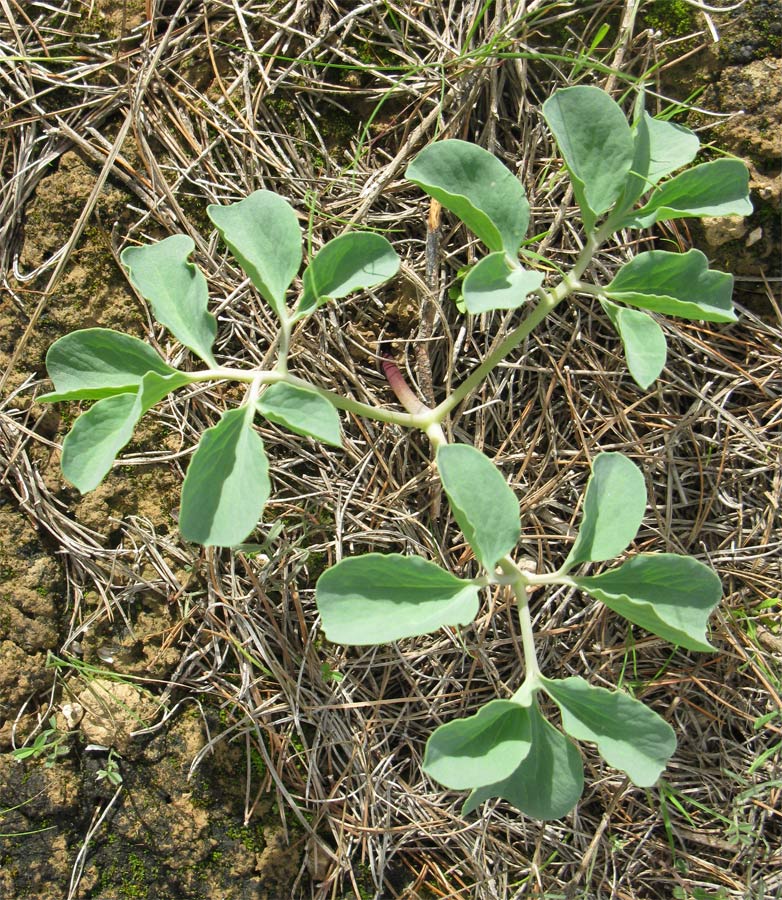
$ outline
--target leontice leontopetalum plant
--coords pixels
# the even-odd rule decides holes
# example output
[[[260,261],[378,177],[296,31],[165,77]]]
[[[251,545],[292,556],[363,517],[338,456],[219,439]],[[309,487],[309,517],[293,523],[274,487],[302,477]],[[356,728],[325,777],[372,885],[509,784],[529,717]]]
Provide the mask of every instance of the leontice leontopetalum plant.
[[[583,763],[573,739],[594,742],[607,763],[625,772],[636,786],[653,785],[675,750],[675,733],[662,717],[626,693],[597,687],[580,677],[559,679],[542,674],[537,659],[527,594],[540,586],[565,585],[585,592],[636,625],[690,651],[708,651],[707,622],[722,593],[714,571],[693,558],[665,553],[638,553],[598,575],[580,574],[584,564],[607,561],[623,553],[636,535],[646,507],[645,481],[639,468],[621,453],[600,453],[594,460],[582,507],[580,529],[564,563],[554,572],[529,572],[512,558],[521,533],[519,503],[498,468],[476,447],[447,443],[442,426],[448,415],[558,305],[574,294],[591,295],[602,305],[622,342],[631,375],[642,389],[654,382],[666,360],[666,338],[652,312],[711,322],[734,322],[731,275],[709,269],[703,252],[644,251],[625,263],[607,285],[582,280],[598,248],[614,232],[678,218],[750,213],[747,170],[739,160],[721,158],[690,167],[700,143],[690,130],[646,114],[640,93],[630,123],[617,103],[597,87],[579,86],[557,91],[543,106],[543,115],[558,144],[583,219],[584,247],[569,272],[548,264],[525,244],[530,209],[521,182],[492,154],[463,140],[444,140],[427,147],[408,165],[407,178],[456,215],[489,250],[463,279],[463,302],[470,313],[527,307],[526,315],[464,382],[432,409],[420,403],[391,361],[384,369],[405,412],[370,406],[313,386],[287,369],[293,328],[325,303],[383,283],[395,275],[400,261],[387,239],[375,233],[348,232],[326,244],[303,271],[298,297],[287,297],[302,263],[302,234],[294,211],[283,198],[263,189],[230,206],[209,206],[208,213],[223,239],[280,323],[274,368],[245,370],[220,366],[212,355],[217,323],[208,308],[206,279],[188,259],[195,245],[184,235],[125,250],[121,257],[133,284],[149,303],[157,320],[206,364],[196,372],[177,371],[141,340],[101,327],[78,331],[56,341],[46,355],[54,391],[41,400],[95,400],[77,420],[61,448],[63,473],[82,493],[94,489],[108,472],[141,416],[169,393],[186,385],[222,380],[247,384],[245,400],[202,434],[182,487],[179,529],[186,540],[225,548],[242,543],[257,525],[270,492],[267,456],[253,423],[258,415],[291,431],[339,448],[342,441],[338,409],[426,432],[435,451],[435,466],[454,516],[482,569],[478,578],[460,578],[421,557],[374,553],[345,559],[321,575],[315,594],[326,637],[334,642],[367,646],[470,623],[478,611],[481,588],[506,584],[517,599],[526,675],[513,696],[488,702],[473,715],[438,726],[427,743],[423,769],[447,788],[469,791],[465,814],[490,797],[502,797],[533,818],[558,818],[573,808],[583,790]],[[561,728],[544,716],[538,701],[545,694],[558,710]]]

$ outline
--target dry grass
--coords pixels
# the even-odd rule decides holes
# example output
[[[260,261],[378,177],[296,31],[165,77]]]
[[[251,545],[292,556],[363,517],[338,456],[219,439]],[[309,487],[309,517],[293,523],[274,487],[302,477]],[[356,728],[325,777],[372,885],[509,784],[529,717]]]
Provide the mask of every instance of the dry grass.
[[[724,578],[725,600],[713,621],[714,656],[690,654],[629,628],[596,603],[564,589],[533,598],[543,670],[631,688],[672,721],[680,747],[657,789],[637,790],[586,748],[587,789],[575,813],[562,822],[534,823],[498,802],[463,820],[459,798],[425,779],[419,769],[425,739],[435,726],[515,689],[523,670],[510,597],[494,590],[470,629],[368,650],[327,645],[319,631],[312,590],[319,571],[338,558],[372,549],[422,553],[461,574],[473,571],[470,555],[440,498],[424,438],[370,422],[346,421],[346,450],[340,454],[262,427],[272,459],[275,490],[266,519],[285,523],[264,559],[228,552],[202,554],[136,518],[125,522],[115,549],[68,517],[31,462],[26,413],[13,395],[0,411],[7,483],[24,509],[56,539],[69,570],[73,640],[85,626],[84,593],[97,588],[116,616],[140,585],[177,599],[182,621],[169,640],[183,651],[165,695],[207,695],[230,713],[230,726],[213,741],[243,739],[265,757],[268,776],[247,786],[247,817],[262,791],[276,790],[285,815],[298,818],[327,862],[314,881],[304,869],[296,888],[306,897],[359,897],[370,883],[378,897],[555,898],[774,897],[782,890],[780,640],[776,632],[779,593],[782,342],[779,317],[743,312],[739,325],[723,328],[668,322],[669,364],[655,387],[644,395],[628,378],[617,341],[600,310],[577,301],[549,319],[452,417],[452,434],[496,457],[522,500],[525,553],[541,568],[557,565],[568,549],[590,460],[598,450],[623,450],[643,467],[652,503],[637,548],[689,553],[711,563]],[[290,366],[315,382],[369,402],[394,404],[377,366],[379,340],[390,341],[413,382],[438,396],[472,369],[517,314],[461,319],[447,297],[457,272],[476,252],[470,237],[447,216],[437,236],[436,264],[427,273],[427,203],[402,177],[410,156],[438,135],[475,139],[519,172],[531,199],[534,234],[546,233],[544,252],[564,264],[580,250],[581,232],[538,108],[556,85],[593,80],[620,92],[666,53],[647,32],[631,31],[631,3],[464,2],[267,3],[260,0],[146,1],[156,16],[149,26],[132,3],[114,24],[123,36],[98,40],[81,26],[86,4],[10,3],[4,4],[3,53],[19,59],[0,71],[6,119],[0,213],[3,272],[12,273],[22,210],[51,163],[74,147],[101,170],[94,197],[107,177],[120,182],[135,196],[135,226],[113,236],[115,246],[183,230],[194,238],[220,321],[218,357],[237,365],[261,365],[274,338],[273,319],[206,227],[202,209],[263,187],[281,192],[312,227],[312,249],[353,224],[388,232],[404,260],[403,276],[387,290],[328,309],[297,333]],[[154,413],[180,435],[183,453],[130,458],[185,469],[189,450],[228,402],[223,387],[197,388]],[[47,262],[41,303],[26,309],[31,335],[95,205],[87,205],[62,253]],[[598,281],[652,237],[607,246],[591,267]],[[202,596],[192,603],[175,571],[195,564]],[[607,17],[616,27],[589,59],[586,49]],[[686,246],[686,234],[674,230],[667,238]]]

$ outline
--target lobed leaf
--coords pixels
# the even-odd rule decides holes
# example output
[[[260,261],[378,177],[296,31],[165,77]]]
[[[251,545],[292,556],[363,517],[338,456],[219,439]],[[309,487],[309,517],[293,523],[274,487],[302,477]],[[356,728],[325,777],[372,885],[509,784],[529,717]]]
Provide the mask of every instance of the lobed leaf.
[[[484,801],[493,797],[501,797],[525,814],[536,819],[549,820],[561,818],[574,808],[583,791],[583,764],[578,750],[572,742],[542,716],[535,702],[529,708],[531,749],[515,771],[505,778],[472,791],[462,809],[463,816],[474,810]]]
[[[708,652],[714,649],[707,640],[708,618],[720,600],[722,592],[720,580],[713,570],[693,558],[671,554],[641,554],[631,558],[619,567],[595,576],[575,578],[575,583],[582,589],[631,622],[675,644],[691,650]]]
[[[667,344],[665,336],[659,324],[649,315],[641,311],[619,306],[606,299],[601,299],[601,304],[621,338],[629,371],[638,385],[645,390],[653,383],[660,374],[665,364],[667,356]]]
[[[215,366],[212,348],[216,334],[216,319],[208,310],[208,290],[205,277],[198,267],[189,261],[195,245],[190,237],[178,233],[154,244],[126,248],[121,255],[121,261],[128,271],[130,281],[143,297],[150,303],[155,319],[167,328],[182,344],[190,349],[210,366]]]
[[[525,236],[529,222],[529,206],[524,189],[517,177],[492,154],[475,144],[453,139],[438,142],[426,147],[408,166],[404,177],[418,186],[452,212],[492,251],[504,251],[515,257]]]
[[[712,216],[751,215],[753,207],[749,199],[749,173],[745,164],[737,159],[719,159],[690,168],[666,182],[654,192],[644,206],[631,214],[621,223],[620,227],[646,228],[657,222],[681,218]]]
[[[305,316],[329,300],[340,299],[355,291],[370,288],[385,282],[397,273],[401,261],[386,237],[373,233],[354,232],[342,235],[330,241],[317,253],[303,273],[303,292],[297,305],[297,317]]]
[[[584,562],[606,560],[622,552],[634,538],[642,521],[646,504],[646,490],[643,476],[639,468],[626,457],[619,453],[600,453],[593,462],[591,475],[587,484],[581,525],[575,541],[563,568],[567,569]]]
[[[436,565],[420,558],[391,554],[372,553],[346,559],[324,572],[316,583],[316,600],[327,638],[336,643],[363,645],[380,644],[429,633],[445,626],[466,625],[474,619],[479,607],[478,587],[471,581],[459,579]]]
[[[596,87],[581,85],[558,90],[543,104],[543,115],[559,147],[570,175],[586,229],[591,230],[600,215],[610,209],[622,192],[634,159],[634,145],[633,134],[622,110],[606,92]]]
[[[717,322],[737,321],[732,305],[733,277],[729,274],[709,269],[707,257],[700,250],[692,249],[683,254],[665,251],[649,251],[639,254],[622,267],[604,291],[608,297],[636,307],[689,319]]]
[[[204,432],[191,461],[183,484],[179,519],[181,535],[187,540],[210,546],[228,547],[242,543],[257,525],[271,490],[267,460],[262,440],[253,428],[254,408],[241,407],[224,412],[217,424]]]
[[[450,722],[437,728],[428,740],[422,768],[425,772],[445,786],[455,790],[470,789],[507,777],[516,769],[531,748],[531,733],[528,709],[510,700],[493,700],[482,706],[475,715]]]
[[[474,447],[463,444],[442,445],[437,452],[436,460],[442,483],[455,518],[480,563],[489,571],[493,571],[500,559],[516,546],[520,536],[520,516],[518,500],[495,465],[483,454]]]
[[[302,236],[296,213],[287,201],[273,192],[259,189],[240,201],[226,205],[208,205],[207,213],[230,250],[263,298],[267,301],[280,319],[286,318],[286,292],[300,268],[302,257]]]
[[[644,111],[633,128],[634,142],[634,156],[631,170],[624,188],[623,202],[625,206],[631,205],[656,184],[663,177],[690,163],[695,157],[699,148],[700,142],[696,134],[686,127],[667,121],[654,118]]]
[[[462,292],[466,308],[470,313],[477,314],[497,309],[513,309],[522,305],[529,294],[540,287],[544,279],[542,274],[511,263],[506,253],[497,252],[489,255],[478,262],[469,272],[463,283]]]
[[[135,393],[147,372],[155,372],[163,377],[176,372],[145,342],[120,332],[102,328],[93,328],[73,332],[55,341],[46,353],[47,372],[56,390],[38,398],[39,402],[54,402],[66,400],[98,399],[126,392]]]
[[[171,374],[163,375],[148,371],[135,391],[121,393],[101,399],[78,418],[63,442],[61,465],[64,477],[83,494],[96,488],[110,470],[117,455],[129,443],[140,417],[170,392],[188,383],[190,379],[186,374],[172,370]]]
[[[654,785],[676,748],[675,733],[669,724],[656,713],[639,701],[622,692],[593,686],[580,677],[570,677],[562,680],[541,678],[543,689],[559,706],[562,717],[562,727],[566,733],[577,739],[596,743],[599,752],[608,764],[625,772],[637,786],[644,787]]]
[[[297,434],[311,437],[336,447],[342,447],[342,438],[339,415],[330,402],[315,391],[279,382],[268,387],[257,402],[257,410],[268,420],[284,427]]]

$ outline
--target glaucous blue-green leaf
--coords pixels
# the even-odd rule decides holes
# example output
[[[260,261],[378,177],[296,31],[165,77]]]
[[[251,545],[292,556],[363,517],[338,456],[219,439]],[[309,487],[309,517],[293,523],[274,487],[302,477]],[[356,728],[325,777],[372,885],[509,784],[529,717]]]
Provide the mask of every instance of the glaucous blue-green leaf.
[[[654,382],[661,372],[665,364],[667,356],[667,344],[665,336],[659,324],[649,315],[641,311],[620,306],[602,298],[600,302],[621,338],[629,371],[638,385],[645,390]]]
[[[297,434],[311,437],[336,447],[342,447],[342,439],[339,415],[330,402],[315,391],[283,383],[277,383],[268,387],[257,402],[257,410],[268,420],[284,427]]]
[[[581,85],[558,90],[543,104],[543,115],[557,142],[571,177],[575,195],[581,209],[585,227],[590,231],[600,215],[610,209],[621,194],[634,159],[634,144],[632,132],[622,110],[606,92],[596,87]]]
[[[745,164],[736,159],[720,159],[690,168],[662,184],[651,196],[643,207],[628,216],[619,227],[635,227],[646,228],[657,222],[681,218],[736,215],[747,216],[752,213],[752,205],[749,199],[749,174]]]
[[[459,579],[436,565],[421,558],[392,554],[372,553],[345,559],[323,573],[316,584],[316,599],[326,637],[336,643],[363,645],[379,644],[427,634],[445,626],[466,625],[474,619],[479,607],[479,588],[471,581]]]
[[[165,376],[176,372],[151,347],[141,340],[113,330],[101,328],[93,328],[73,332],[57,340],[50,346],[46,356],[47,371],[56,391],[37,398],[39,402],[56,402],[62,400],[98,399],[125,392],[136,392],[145,374],[150,371]]]
[[[730,274],[708,269],[707,257],[700,250],[692,249],[684,254],[658,250],[641,253],[624,265],[604,291],[608,297],[636,307],[689,319],[717,322],[731,322],[737,320],[732,304],[733,278]]]
[[[722,592],[720,580],[714,571],[699,561],[689,557],[672,554],[640,554],[629,559],[619,567],[595,576],[575,578],[575,583],[582,589],[631,622],[672,643],[692,650],[707,652],[714,649],[707,640],[708,619],[720,600]]]
[[[516,770],[507,777],[494,783],[473,790],[462,808],[462,814],[466,815],[488,799],[495,797],[501,797],[525,814],[540,821],[562,818],[574,808],[583,791],[583,763],[578,750],[572,742],[541,715],[536,703],[530,706],[531,748]]]
[[[458,217],[491,251],[503,251],[515,256],[525,236],[529,222],[529,206],[524,189],[517,177],[492,154],[477,145],[459,140],[451,139],[434,143],[419,153],[406,170],[406,178],[420,187]]]
[[[601,453],[594,459],[591,475],[587,485],[580,528],[565,565],[567,569],[584,562],[605,560],[614,557],[623,551],[634,538],[642,521],[646,504],[646,490],[643,476],[640,470],[631,460],[619,453]]]
[[[436,459],[438,470],[455,519],[479,561],[487,570],[493,571],[500,559],[516,546],[520,536],[520,514],[518,500],[498,468],[483,454],[474,447],[463,444],[448,444],[438,448]]]
[[[179,520],[182,536],[187,540],[210,546],[228,547],[242,543],[257,525],[271,490],[267,460],[262,440],[253,428],[254,408],[242,407],[224,412],[217,424],[204,432],[188,468],[182,491]]]
[[[190,382],[186,373],[172,372],[166,375],[150,372],[143,376],[141,382],[135,391],[116,394],[99,400],[78,418],[63,442],[61,465],[65,478],[83,493],[94,490],[110,470],[117,455],[130,441],[135,427],[141,416],[171,391]]]
[[[529,709],[511,701],[498,699],[485,704],[475,715],[446,723],[435,730],[428,740],[422,770],[447,787],[456,790],[470,789],[505,778],[513,772],[530,750],[531,736]]]
[[[286,317],[286,293],[300,267],[302,258],[302,236],[296,213],[287,201],[273,192],[260,189],[239,202],[227,205],[211,205],[207,207],[207,213],[236,259],[261,295],[270,305],[280,319]]]
[[[651,189],[660,179],[690,163],[696,156],[700,143],[696,134],[686,127],[667,121],[654,118],[644,111],[633,129],[634,137],[634,157],[632,167],[625,186],[623,201],[626,205],[632,204]]]
[[[669,724],[655,712],[639,701],[620,691],[612,691],[591,685],[581,677],[570,677],[562,680],[541,678],[543,689],[559,706],[562,717],[562,726],[565,732],[578,740],[584,740],[596,743],[599,753],[608,764],[626,773],[634,784],[641,787],[653,786],[677,747],[675,733]]]
[[[208,310],[208,290],[206,280],[201,270],[188,259],[194,248],[194,243],[190,237],[179,233],[153,244],[126,248],[121,255],[121,261],[128,271],[131,283],[150,304],[156,320],[167,328],[178,340],[211,366],[215,365],[212,349],[216,333],[216,319]]]
[[[314,257],[302,275],[303,291],[297,307],[297,318],[306,315],[329,300],[340,299],[357,290],[366,289],[379,285],[395,275],[399,269],[400,259],[386,237],[373,233],[352,232],[338,237],[327,243]]]
[[[496,251],[481,260],[472,268],[463,282],[462,293],[466,308],[470,313],[477,314],[497,309],[512,309],[521,306],[529,294],[540,287],[544,279],[542,274],[511,263],[506,253]]]

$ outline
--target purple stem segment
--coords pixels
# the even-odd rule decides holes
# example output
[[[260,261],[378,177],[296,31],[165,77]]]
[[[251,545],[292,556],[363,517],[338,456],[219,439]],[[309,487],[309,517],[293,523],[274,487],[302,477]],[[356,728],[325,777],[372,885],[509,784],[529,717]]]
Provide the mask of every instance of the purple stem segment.
[[[384,353],[382,363],[383,372],[392,390],[406,411],[412,415],[418,415],[431,411],[430,407],[426,406],[412,391],[390,354]]]

